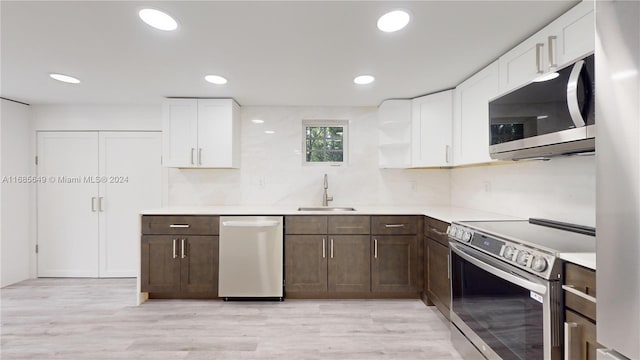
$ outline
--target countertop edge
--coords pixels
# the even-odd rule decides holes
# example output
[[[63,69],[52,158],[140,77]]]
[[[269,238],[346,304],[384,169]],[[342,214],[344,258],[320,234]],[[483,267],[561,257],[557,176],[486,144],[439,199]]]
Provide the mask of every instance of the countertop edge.
[[[559,257],[563,260],[575,264],[588,268],[592,270],[596,271],[596,252],[584,252],[582,253],[561,253]]]

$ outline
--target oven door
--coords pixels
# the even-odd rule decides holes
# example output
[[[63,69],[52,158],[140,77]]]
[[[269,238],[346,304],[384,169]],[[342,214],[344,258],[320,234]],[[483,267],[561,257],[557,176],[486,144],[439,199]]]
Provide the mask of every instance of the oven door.
[[[560,320],[558,282],[551,282],[527,273],[466,246],[450,241],[452,293],[451,319],[454,324],[475,346],[487,359],[559,359],[561,355],[559,332]]]

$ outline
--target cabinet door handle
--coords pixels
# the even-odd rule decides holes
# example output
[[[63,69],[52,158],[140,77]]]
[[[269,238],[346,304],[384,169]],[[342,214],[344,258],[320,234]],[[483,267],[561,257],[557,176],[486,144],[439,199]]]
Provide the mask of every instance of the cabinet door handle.
[[[570,360],[577,359],[580,354],[580,346],[579,341],[577,337],[579,329],[578,324],[573,322],[564,322],[564,360]]]
[[[596,298],[583,292],[578,290],[572,285],[562,285],[562,289],[579,297],[585,300],[589,301],[593,303],[597,303]]]
[[[446,145],[445,148],[445,162],[448,163],[450,162],[449,155],[449,149],[450,149],[449,145]]]
[[[91,200],[91,210],[92,212],[96,212],[96,207],[95,205],[96,197],[92,197]]]
[[[548,60],[549,64],[548,65],[549,68],[553,68],[557,67],[557,62],[556,64],[555,59],[554,48],[557,40],[557,36],[553,35],[555,36],[549,36],[548,39],[548,48],[549,46],[548,55],[549,59]]]
[[[198,165],[202,165],[202,148],[199,148],[198,151]]]
[[[545,45],[542,43],[537,43],[536,46],[536,69],[538,74],[540,74],[544,73],[544,70],[542,66],[542,58],[541,60],[542,53],[542,49]]]
[[[181,239],[181,257],[183,260],[186,256],[186,252],[185,249],[186,239],[182,238],[184,239]]]
[[[377,259],[378,257],[378,243],[377,239],[374,239],[374,258]]]
[[[192,165],[196,164],[194,162],[194,156],[195,148],[191,148],[191,163]]]
[[[405,224],[385,224],[385,228],[400,228],[405,226]]]
[[[104,197],[98,197],[98,211],[100,212],[104,212],[103,203]]]
[[[323,259],[326,258],[326,238],[323,238],[322,241],[322,255]]]
[[[332,237],[330,240],[330,258],[334,258],[334,241]]]
[[[191,226],[188,224],[170,224],[169,227],[172,228],[188,228]]]
[[[177,258],[178,254],[177,256],[177,239],[173,239],[173,245],[172,243],[173,247],[173,259]]]

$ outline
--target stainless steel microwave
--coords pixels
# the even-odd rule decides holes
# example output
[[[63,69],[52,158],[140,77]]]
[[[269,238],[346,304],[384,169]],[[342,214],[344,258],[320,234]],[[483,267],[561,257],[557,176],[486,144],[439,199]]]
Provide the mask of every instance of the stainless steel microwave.
[[[514,160],[538,157],[544,157],[583,152],[591,152],[595,150],[595,123],[594,94],[595,88],[594,55],[590,55],[555,72],[547,74],[522,87],[501,96],[489,102],[489,128],[490,138],[489,151],[492,158],[504,160]]]

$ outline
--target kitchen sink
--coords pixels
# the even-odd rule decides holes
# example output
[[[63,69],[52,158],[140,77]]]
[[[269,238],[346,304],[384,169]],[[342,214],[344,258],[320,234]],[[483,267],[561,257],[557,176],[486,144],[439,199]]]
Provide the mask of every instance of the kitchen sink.
[[[352,207],[300,207],[299,206],[298,211],[355,211],[356,209]]]

